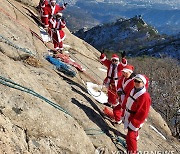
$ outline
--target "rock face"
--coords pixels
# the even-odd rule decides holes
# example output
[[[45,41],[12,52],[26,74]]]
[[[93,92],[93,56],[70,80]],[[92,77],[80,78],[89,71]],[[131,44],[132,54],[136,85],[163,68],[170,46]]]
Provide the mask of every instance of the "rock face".
[[[74,36],[65,28],[67,36],[65,43],[71,47],[66,48],[70,53],[71,58],[82,64],[86,70],[86,74],[78,72],[75,78],[71,78],[66,76],[62,73],[55,71],[52,65],[45,60],[43,56],[48,53],[47,48],[41,41],[31,34],[29,28],[40,35],[38,26],[30,16],[28,9],[36,13],[35,9],[29,7],[23,4],[16,1],[10,1],[14,6],[11,5],[8,1],[0,0],[1,4],[0,9],[1,13],[0,20],[1,20],[0,27],[1,32],[0,41],[0,153],[63,153],[73,153],[81,154],[98,152],[97,148],[102,150],[106,153],[111,153],[117,151],[117,148],[112,141],[112,137],[121,133],[125,133],[122,126],[116,128],[100,114],[103,108],[103,104],[98,104],[87,92],[86,87],[83,83],[87,81],[92,81],[92,78],[101,83],[106,74],[97,69],[103,66],[98,61],[99,52],[88,44]],[[169,129],[166,134],[167,140],[165,140],[149,127],[153,122],[156,117],[152,117],[145,125],[141,132],[142,138],[139,142],[139,150],[158,150],[164,151],[166,150],[178,152],[179,145],[174,139],[170,138]],[[44,98],[45,98],[57,104],[70,114],[63,112],[47,103]],[[13,83],[4,80],[3,78],[10,79]],[[37,4],[37,1],[30,1],[34,4]],[[163,120],[159,116],[158,121]],[[157,122],[155,127],[159,128]],[[122,146],[120,149],[125,150]],[[154,110],[152,114],[156,114]],[[15,86],[17,89],[11,87]],[[158,139],[158,145],[156,142]]]

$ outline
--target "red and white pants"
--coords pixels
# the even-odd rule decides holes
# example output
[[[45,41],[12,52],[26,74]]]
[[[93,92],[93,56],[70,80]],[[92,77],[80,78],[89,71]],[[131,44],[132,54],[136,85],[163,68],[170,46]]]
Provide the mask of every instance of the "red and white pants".
[[[109,104],[110,104],[114,107],[118,105],[118,100],[117,102],[118,98],[116,88],[114,84],[110,84],[109,88],[108,89],[108,100]]]
[[[134,131],[130,129],[128,129],[128,132],[126,138],[127,150],[128,154],[137,154],[137,143],[138,135],[138,131]]]
[[[122,112],[122,108],[121,104],[118,104],[117,106],[113,108],[113,112],[114,116],[116,122],[119,122],[121,119]]]

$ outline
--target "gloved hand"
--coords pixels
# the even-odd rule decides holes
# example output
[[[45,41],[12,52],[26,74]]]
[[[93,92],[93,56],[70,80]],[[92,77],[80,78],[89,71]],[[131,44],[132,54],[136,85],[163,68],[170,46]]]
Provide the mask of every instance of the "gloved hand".
[[[121,53],[121,57],[124,58],[125,58],[126,54],[126,52],[124,51],[122,52]]]
[[[40,0],[40,3],[44,3],[44,0]]]
[[[65,21],[64,17],[61,17],[61,21],[64,22]]]
[[[119,90],[121,91],[117,91],[118,96],[119,96],[123,95],[123,91]]]
[[[44,29],[47,33],[49,29],[49,27],[46,27]]]
[[[103,49],[99,51],[101,52],[102,55],[105,51],[104,49]]]
[[[66,7],[68,4],[69,3],[66,3],[62,4]]]

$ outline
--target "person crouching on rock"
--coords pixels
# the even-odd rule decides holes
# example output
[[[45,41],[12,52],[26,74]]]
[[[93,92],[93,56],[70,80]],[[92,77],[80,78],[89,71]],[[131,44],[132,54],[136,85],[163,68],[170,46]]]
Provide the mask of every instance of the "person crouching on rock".
[[[118,81],[122,74],[121,69],[122,71],[123,67],[127,65],[127,60],[125,58],[125,52],[123,52],[122,56],[122,60],[123,61],[119,62],[119,57],[115,54],[113,54],[111,60],[107,59],[105,54],[103,53],[101,53],[100,60],[102,64],[106,66],[108,70],[107,71],[107,76],[104,81],[104,85],[107,87],[108,91],[108,101],[105,105],[114,107],[118,105],[119,101],[118,103],[117,89],[117,85]]]
[[[66,36],[63,30],[61,29],[64,28],[65,28],[66,24],[66,23],[62,17],[62,12],[61,14],[60,12],[56,14],[54,18],[50,19],[50,26],[52,38],[54,46],[55,52],[57,53],[59,53],[57,52],[62,53],[63,47],[63,40],[64,40]]]

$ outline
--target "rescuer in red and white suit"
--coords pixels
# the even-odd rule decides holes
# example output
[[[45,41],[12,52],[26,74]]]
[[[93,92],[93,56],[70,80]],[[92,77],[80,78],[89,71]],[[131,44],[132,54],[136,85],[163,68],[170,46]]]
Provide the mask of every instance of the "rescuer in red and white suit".
[[[50,19],[50,25],[49,23],[50,27],[52,36],[50,37],[52,37],[55,51],[62,53],[63,47],[63,40],[64,40],[66,36],[63,30],[61,29],[64,28],[65,28],[66,24],[66,23],[62,17],[62,13],[58,12],[60,13],[57,13],[55,17]]]
[[[135,76],[134,83],[134,87],[130,92],[125,98],[123,103],[127,104],[125,106],[123,120],[125,129],[128,129],[128,132],[126,138],[127,148],[127,152],[131,154],[136,154],[137,152],[137,147],[138,131],[142,126],[144,122],[148,115],[151,103],[151,99],[149,93],[147,92],[148,82],[148,78],[144,75],[138,74]]]
[[[111,60],[107,59],[105,54],[103,53],[101,54],[100,59],[101,63],[107,67],[108,68],[107,72],[107,76],[104,81],[104,85],[108,88],[108,103],[105,105],[108,105],[114,107],[118,105],[119,101],[118,102],[117,89],[117,85],[118,81],[120,78],[122,74],[121,69],[122,71],[123,67],[127,65],[127,60],[125,58],[125,52],[123,52],[122,56],[122,60],[123,61],[119,62],[119,57],[115,54],[113,54]]]
[[[49,4],[44,8],[43,15],[44,19],[43,17],[43,23],[44,23],[46,28],[50,27],[49,26],[49,20],[54,17],[52,16],[55,15],[59,12],[60,12],[66,8],[67,3],[64,3],[63,6],[58,6],[60,5],[56,4],[56,0],[50,0],[50,4]]]
[[[41,17],[41,21],[44,26],[45,24],[45,22],[44,24],[46,16],[45,14],[44,16],[44,11],[45,7],[49,4],[48,0],[40,0],[38,8],[39,8],[40,15]]]
[[[118,82],[117,89],[117,93],[119,97],[119,104],[114,108],[114,112],[115,124],[119,124],[123,121],[121,119],[122,111],[122,104],[126,95],[130,93],[129,92],[134,88],[134,80],[135,74],[133,72],[134,68],[135,67],[131,65],[127,65],[123,68],[122,73],[122,77]]]

